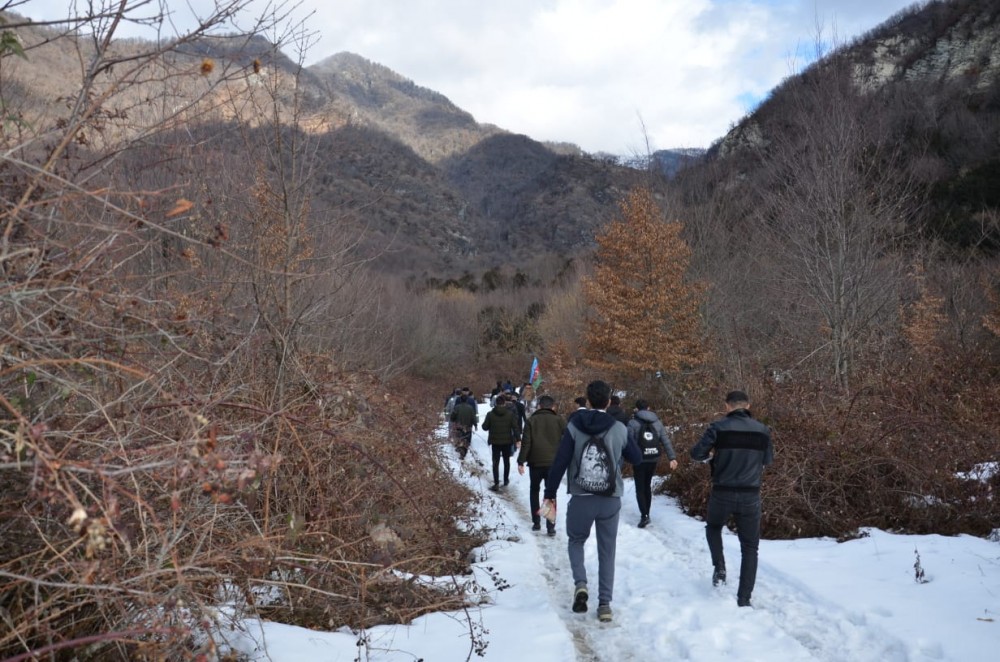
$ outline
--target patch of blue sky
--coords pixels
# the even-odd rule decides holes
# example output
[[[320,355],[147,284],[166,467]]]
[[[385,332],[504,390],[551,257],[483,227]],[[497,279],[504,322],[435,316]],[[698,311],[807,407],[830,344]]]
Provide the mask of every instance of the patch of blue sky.
[[[767,94],[760,94],[748,91],[742,93],[737,96],[737,99],[745,113],[748,114],[756,110],[760,103],[766,99]]]

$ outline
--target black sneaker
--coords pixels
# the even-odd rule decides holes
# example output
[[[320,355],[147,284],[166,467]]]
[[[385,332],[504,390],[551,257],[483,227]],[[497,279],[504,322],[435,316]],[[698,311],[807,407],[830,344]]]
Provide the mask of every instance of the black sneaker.
[[[575,589],[573,602],[572,605],[572,611],[575,613],[583,613],[587,611],[587,602],[589,595],[586,586],[580,586]]]
[[[642,515],[638,524],[638,528],[644,528],[650,524],[650,519],[648,515]]]
[[[726,573],[725,569],[720,569],[716,568],[713,573],[712,580],[713,586],[717,586],[726,584]]]
[[[540,522],[535,521],[537,522],[533,522],[532,529],[534,531],[540,531],[541,527]]]

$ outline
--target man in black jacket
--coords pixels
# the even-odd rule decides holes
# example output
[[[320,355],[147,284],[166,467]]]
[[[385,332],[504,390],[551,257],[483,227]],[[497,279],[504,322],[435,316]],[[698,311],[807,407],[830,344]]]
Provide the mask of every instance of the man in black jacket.
[[[611,395],[610,404],[607,409],[607,413],[617,420],[628,426],[630,418],[628,414],[621,406],[621,401],[620,397],[616,395]]]
[[[751,417],[749,397],[743,391],[732,391],[726,395],[726,416],[712,423],[691,451],[691,457],[698,462],[710,462],[713,484],[706,515],[706,536],[714,568],[713,585],[725,584],[726,570],[721,531],[730,516],[734,517],[741,548],[741,564],[737,600],[738,606],[749,606],[757,571],[761,513],[760,489],[763,467],[773,461],[773,446],[769,428]]]

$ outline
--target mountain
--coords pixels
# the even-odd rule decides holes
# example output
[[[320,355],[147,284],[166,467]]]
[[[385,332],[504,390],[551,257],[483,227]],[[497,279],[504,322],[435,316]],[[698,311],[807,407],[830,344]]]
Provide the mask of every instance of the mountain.
[[[101,129],[89,132],[79,147],[81,161],[95,162],[127,145],[181,151],[187,143],[217,159],[230,159],[247,144],[261,145],[271,139],[256,133],[274,119],[303,133],[298,140],[313,156],[311,187],[316,198],[313,214],[353,220],[362,257],[374,255],[377,268],[413,277],[447,277],[499,267],[572,257],[591,249],[595,230],[615,216],[619,199],[628,188],[647,182],[644,172],[588,156],[574,145],[542,143],[478,121],[444,96],[358,55],[341,52],[303,69],[260,36],[247,39],[207,37],[176,45],[164,62],[164,80],[134,78],[124,65],[106,68],[97,84],[118,85],[113,102],[101,107]],[[75,52],[90,57],[93,45],[8,14],[7,24],[27,44],[27,58],[6,58],[7,108],[33,127],[59,126],[68,113],[58,102],[83,83]],[[158,175],[142,174],[144,183],[173,186],[193,196],[196,177],[161,169]],[[112,44],[113,56],[126,63],[150,44],[132,39]],[[163,93],[163,81],[169,81],[170,104],[150,103]],[[242,168],[247,161],[236,158],[230,169]]]
[[[328,107],[349,118],[350,124],[363,126],[409,148],[440,174],[440,178],[409,190],[410,197],[441,197],[456,201],[458,205],[418,216],[412,211],[404,222],[393,221],[387,207],[391,194],[370,211],[383,218],[375,224],[383,237],[402,227],[409,238],[437,233],[439,255],[421,255],[418,262],[429,269],[442,268],[449,272],[468,269],[473,271],[511,264],[521,265],[553,255],[577,254],[592,247],[595,229],[612,218],[623,191],[644,181],[643,175],[628,167],[600,162],[571,145],[559,144],[549,145],[487,125],[478,124],[471,115],[455,106],[445,96],[420,86],[381,65],[349,53],[340,53],[308,68],[328,93]],[[394,269],[412,261],[400,255],[391,260]],[[386,159],[387,171],[396,168]],[[457,230],[441,230],[457,224]]]
[[[394,137],[408,146],[431,164],[467,150],[485,138],[502,132],[498,127],[477,124],[472,115],[456,106],[442,94],[422,87],[386,67],[351,53],[341,52],[305,69],[317,79],[326,92],[329,107],[348,117],[352,123],[358,123],[375,128]]]
[[[698,148],[684,148],[682,149],[673,149],[659,150],[653,153],[652,156],[660,171],[668,178],[672,178],[681,170],[698,162],[706,154],[706,150]]]
[[[822,141],[819,133],[838,131],[833,125],[835,113],[855,127],[855,140],[870,140],[869,150],[879,149],[888,159],[877,171],[894,174],[898,182],[919,192],[921,203],[914,231],[927,232],[957,246],[1000,249],[997,238],[984,237],[980,215],[986,210],[1000,211],[1000,69],[1000,0],[932,1],[905,9],[865,34],[835,50],[773,90],[767,99],[710,148],[703,163],[682,174],[688,190],[744,190],[768,188],[764,178],[773,165]]]

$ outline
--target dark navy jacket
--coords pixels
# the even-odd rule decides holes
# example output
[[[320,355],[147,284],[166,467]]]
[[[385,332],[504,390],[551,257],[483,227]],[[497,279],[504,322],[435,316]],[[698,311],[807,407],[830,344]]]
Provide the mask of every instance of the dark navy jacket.
[[[709,460],[710,451],[714,450],[711,461],[713,485],[713,490],[728,491],[759,491],[764,466],[773,461],[773,447],[769,428],[753,418],[746,409],[737,409],[711,424],[691,451],[691,457],[700,463]]]
[[[568,470],[570,476],[576,475],[576,469],[579,464],[584,444],[591,436],[604,434],[604,439],[615,463],[616,475],[616,485],[614,497],[621,497],[623,490],[623,482],[621,476],[622,457],[634,465],[642,461],[642,453],[634,439],[630,439],[625,426],[604,411],[588,409],[581,409],[574,413],[562,436],[555,458],[545,479],[544,498],[555,499],[559,485]],[[570,494],[584,494],[571,483],[568,487]]]

